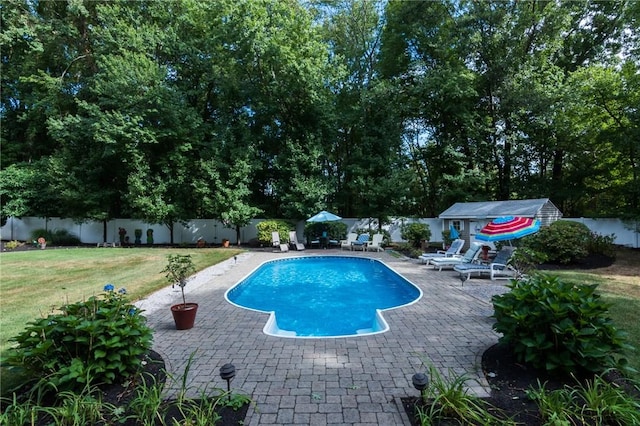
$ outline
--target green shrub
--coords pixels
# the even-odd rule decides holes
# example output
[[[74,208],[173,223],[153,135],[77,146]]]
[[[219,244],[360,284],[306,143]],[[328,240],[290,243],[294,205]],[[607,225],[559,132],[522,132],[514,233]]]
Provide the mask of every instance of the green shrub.
[[[80,242],[79,238],[73,234],[72,234],[65,229],[55,229],[52,234],[52,241],[51,239],[52,244],[60,245],[65,246],[78,245]]]
[[[429,226],[426,224],[414,222],[416,223],[412,223],[406,224],[401,227],[401,238],[408,241],[412,246],[417,248],[421,246],[422,241],[429,241],[431,237],[431,232]]]
[[[36,241],[41,237],[42,237],[48,242],[46,243],[51,243],[53,239],[53,232],[42,228],[40,229],[36,229],[31,232],[31,239],[34,243]]]
[[[280,220],[267,220],[256,224],[258,241],[264,246],[271,246],[272,242],[272,232],[278,232],[281,244],[285,244],[289,242],[289,231],[293,229],[293,225],[286,221]]]
[[[559,277],[541,274],[537,274],[529,279],[520,281],[514,280],[509,284],[510,292],[492,297],[495,319],[494,330],[502,334],[500,341],[510,345],[520,362],[531,363],[534,367],[550,371],[573,372],[577,367],[597,372],[616,365],[615,354],[628,347],[625,342],[626,335],[615,328],[608,315],[608,306],[595,292],[597,285],[575,285],[561,281]]]
[[[559,220],[547,227],[543,227],[536,234],[525,237],[521,244],[537,252],[545,253],[549,262],[555,262],[565,264],[571,263],[588,256],[588,244],[591,238],[591,232],[586,225],[576,222]]]
[[[146,319],[138,308],[128,303],[124,295],[126,291],[122,288],[116,293],[112,284],[106,284],[103,296],[94,296],[85,301],[62,306],[59,312],[29,323],[24,331],[10,340],[17,343],[17,347],[11,350],[7,360],[10,365],[20,367],[42,380],[35,385],[40,389],[61,391],[66,390],[77,391],[92,383],[116,383],[136,371],[140,365],[140,357],[150,349],[152,341],[152,331],[146,324]]]
[[[442,234],[444,246],[448,247],[452,244],[453,240],[453,238],[451,238],[451,232],[448,228],[447,230],[442,231]]]
[[[612,258],[616,258],[616,249],[614,244],[615,238],[615,234],[612,234],[605,236],[592,232],[587,244],[587,251],[591,254],[597,254],[606,256]]]

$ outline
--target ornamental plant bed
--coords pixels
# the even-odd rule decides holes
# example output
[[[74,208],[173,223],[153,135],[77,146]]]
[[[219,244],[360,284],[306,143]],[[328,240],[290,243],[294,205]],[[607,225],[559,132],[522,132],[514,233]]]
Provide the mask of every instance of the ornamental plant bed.
[[[226,394],[219,403],[215,404],[214,409],[215,413],[210,420],[212,426],[237,426],[243,424],[249,407],[249,401],[233,406],[228,406]],[[163,421],[157,419],[156,426],[164,425],[183,424],[184,414],[190,407],[197,408],[202,404],[203,400],[195,398],[189,398],[180,403],[176,400],[164,400],[160,409]],[[113,404],[117,406],[126,407],[130,404],[136,396],[138,387],[145,385],[139,378],[128,382],[123,391],[123,386],[109,386],[103,390],[103,402]],[[145,364],[140,376],[153,377],[150,382],[162,385],[166,382],[167,377],[165,369],[165,364],[161,356],[154,351],[150,351],[150,362]],[[139,419],[130,419],[123,423],[119,423],[127,426],[139,426],[143,424]]]
[[[501,418],[511,418],[522,424],[530,426],[541,425],[542,421],[534,402],[529,400],[523,393],[531,385],[535,385],[539,374],[514,362],[513,355],[506,348],[496,345],[487,350],[482,356],[482,367],[491,389],[490,397],[480,399],[491,406],[502,411]],[[429,408],[424,405],[433,403],[433,401],[427,400],[418,397],[402,398],[403,406],[412,426],[417,426],[421,425],[418,414],[420,410],[425,411]],[[434,426],[460,425],[459,421],[455,419],[440,419]],[[564,382],[558,381],[550,385],[557,386],[562,386]],[[491,377],[487,377],[487,372],[492,372]]]
[[[125,287],[116,291],[114,284],[106,284],[101,295],[92,296],[82,301],[64,304],[46,317],[29,322],[23,331],[10,340],[16,343],[5,359],[15,376],[13,382],[22,385],[21,389],[5,393],[0,401],[0,425],[94,425],[103,426],[119,424],[132,426],[145,425],[174,425],[177,421],[187,424],[236,424],[237,417],[245,415],[250,398],[217,388],[207,389],[199,394],[198,399],[187,397],[186,378],[189,368],[185,368],[181,383],[174,381],[180,378],[171,376],[172,385],[181,385],[175,401],[167,401],[164,390],[167,376],[163,359],[151,349],[152,333],[141,310],[127,300]],[[189,358],[190,365],[195,352]]]
[[[132,413],[131,406],[136,403],[136,399],[151,403],[153,398],[152,393],[145,393],[152,385],[163,386],[167,379],[164,360],[156,351],[150,351],[143,358],[143,366],[138,374],[121,383],[100,386],[97,390],[103,409],[103,420],[92,423],[98,426],[104,426],[116,424],[126,426],[140,426],[148,423],[137,417]],[[209,417],[211,426],[237,426],[243,424],[249,407],[249,402],[247,398],[233,399],[234,403],[230,407],[225,394],[214,407],[215,414]],[[197,408],[201,403],[202,399],[187,398],[180,403],[176,400],[161,400],[157,412],[159,416],[154,424],[159,426],[164,425],[183,424],[184,418],[184,413],[189,411],[189,408]],[[52,417],[41,410],[40,413],[32,424],[36,426],[46,426],[54,424]],[[17,390],[16,395],[17,401],[23,401],[27,399],[26,390]],[[40,403],[40,407],[45,410],[54,405],[50,397]],[[6,410],[8,400],[3,400],[0,412]],[[121,412],[117,418],[113,414],[114,410]],[[104,407],[113,407],[108,409]]]
[[[496,344],[485,351],[482,357],[482,368],[486,379],[490,387],[490,397],[480,399],[488,405],[488,412],[500,419],[510,419],[517,424],[531,426],[537,426],[545,424],[545,420],[541,414],[535,401],[529,398],[526,391],[534,388],[538,390],[538,383],[544,384],[546,390],[550,391],[570,387],[576,387],[579,383],[594,378],[591,374],[584,372],[573,377],[566,375],[551,374],[517,362],[509,348],[504,345]],[[401,398],[403,406],[412,426],[421,426],[418,414],[420,410],[427,411],[432,401],[416,397]],[[604,375],[604,380],[611,382],[615,388],[622,389],[640,405],[640,394],[639,389],[629,382],[618,372],[612,371]],[[438,426],[460,425],[460,420],[443,418],[432,424]],[[578,425],[596,425],[596,421],[590,422],[587,416],[584,422],[571,423]],[[612,422],[606,424],[617,425],[622,423]]]

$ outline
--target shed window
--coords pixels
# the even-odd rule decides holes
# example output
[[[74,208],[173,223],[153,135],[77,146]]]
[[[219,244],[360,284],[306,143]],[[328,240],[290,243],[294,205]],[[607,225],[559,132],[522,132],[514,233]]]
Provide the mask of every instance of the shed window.
[[[463,222],[459,220],[454,220],[451,222],[453,226],[456,230],[460,232],[460,231],[464,229],[463,224]]]

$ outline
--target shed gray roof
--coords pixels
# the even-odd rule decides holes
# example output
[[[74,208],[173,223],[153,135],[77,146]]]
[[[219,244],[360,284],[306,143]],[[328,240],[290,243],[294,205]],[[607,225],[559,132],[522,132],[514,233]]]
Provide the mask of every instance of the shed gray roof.
[[[546,204],[550,204],[553,208],[557,209],[547,197],[540,199],[516,200],[476,202],[456,203],[439,215],[440,219],[491,219],[503,216],[509,215],[525,217],[534,217]]]

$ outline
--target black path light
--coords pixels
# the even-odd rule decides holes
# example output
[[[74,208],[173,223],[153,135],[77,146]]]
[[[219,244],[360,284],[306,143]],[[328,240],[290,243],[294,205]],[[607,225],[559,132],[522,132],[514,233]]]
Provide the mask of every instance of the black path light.
[[[228,397],[230,402],[231,398],[230,383],[233,378],[234,378],[236,374],[236,370],[234,365],[230,363],[227,363],[220,368],[220,377],[227,382]]]
[[[459,279],[461,280],[461,284],[463,287],[465,282],[468,278],[468,275],[464,273],[460,273]]]
[[[424,399],[425,396],[423,392],[428,386],[429,384],[429,379],[427,375],[423,373],[417,373],[412,376],[412,383],[415,388],[420,392],[422,398]],[[426,401],[422,402],[426,403]]]

